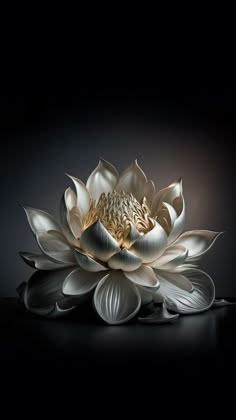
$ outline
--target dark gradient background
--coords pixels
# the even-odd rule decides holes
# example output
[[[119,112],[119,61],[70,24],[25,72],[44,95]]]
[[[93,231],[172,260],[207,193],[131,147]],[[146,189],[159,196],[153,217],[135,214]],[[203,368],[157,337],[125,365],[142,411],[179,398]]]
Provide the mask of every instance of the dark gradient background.
[[[33,270],[26,266],[18,255],[19,251],[37,251],[37,246],[30,231],[24,212],[19,205],[27,205],[45,210],[58,217],[59,203],[63,191],[70,185],[70,181],[63,173],[69,173],[85,181],[96,165],[100,156],[112,162],[120,172],[136,158],[148,177],[155,181],[157,188],[162,188],[182,176],[187,210],[186,230],[197,229],[208,229],[225,232],[218,240],[210,252],[201,260],[201,267],[211,275],[216,285],[217,296],[236,296],[236,282],[233,272],[234,245],[235,185],[233,177],[234,154],[231,144],[233,137],[233,122],[235,118],[235,91],[228,89],[211,90],[190,88],[173,90],[136,88],[132,90],[124,89],[102,89],[98,90],[82,89],[73,94],[58,96],[1,96],[1,124],[2,128],[1,143],[1,269],[0,296],[16,296],[15,290],[18,284],[28,279]]]

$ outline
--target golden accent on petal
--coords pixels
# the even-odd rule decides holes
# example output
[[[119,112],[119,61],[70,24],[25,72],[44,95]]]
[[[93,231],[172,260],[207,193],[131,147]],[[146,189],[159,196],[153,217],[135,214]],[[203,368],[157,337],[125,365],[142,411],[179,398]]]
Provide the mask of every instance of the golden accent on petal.
[[[89,211],[85,219],[83,229],[87,228],[92,224],[99,220],[111,235],[123,249],[125,246],[125,239],[130,232],[131,222],[141,234],[145,234],[153,228],[153,222],[150,216],[150,211],[145,196],[141,205],[131,193],[119,192],[114,191],[113,193],[102,193],[96,205],[95,199],[91,203]]]

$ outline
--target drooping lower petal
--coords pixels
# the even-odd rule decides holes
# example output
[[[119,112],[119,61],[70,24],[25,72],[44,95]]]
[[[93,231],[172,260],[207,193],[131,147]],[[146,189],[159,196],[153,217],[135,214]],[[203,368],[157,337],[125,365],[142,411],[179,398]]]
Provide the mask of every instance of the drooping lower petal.
[[[90,272],[86,271],[81,268],[77,268],[68,275],[64,281],[62,288],[63,294],[69,296],[80,296],[87,295],[90,291],[94,289],[99,281],[107,275],[103,271],[97,272]]]
[[[64,263],[76,264],[76,260],[74,255],[74,251],[73,251],[63,235],[58,232],[52,231],[47,232],[38,232],[37,239],[39,246],[43,253],[47,255],[52,261]]]
[[[138,285],[153,288],[158,288],[159,286],[159,281],[154,271],[151,267],[143,265],[141,267],[134,271],[129,271],[131,272],[124,271],[125,276],[133,282]]]
[[[59,316],[63,316],[75,309],[76,305],[80,302],[78,299],[73,299],[63,296],[62,291],[62,285],[64,280],[72,269],[65,269],[67,270],[51,271],[36,271],[30,278],[23,291],[21,289],[21,296],[26,307],[29,311],[37,315],[51,318],[55,318]]]
[[[95,291],[94,298],[94,303],[96,310],[101,318],[106,322],[110,324],[120,324],[126,322],[135,316],[139,309],[141,304],[141,298],[137,287],[125,277],[122,271],[111,271],[107,276],[100,281]]]
[[[86,229],[83,233],[80,240],[80,245],[82,249],[102,261],[108,261],[111,257],[111,256],[120,251],[120,247],[116,241],[109,233],[101,223],[99,220],[93,224]]]
[[[90,175],[87,181],[86,186],[91,196],[94,200],[98,200],[102,193],[108,193],[114,190],[116,186],[118,181],[119,175],[115,167],[111,164],[103,159],[101,159],[98,165],[95,169]]]
[[[156,268],[160,270],[172,271],[174,269],[178,266],[184,263],[188,255],[188,250],[184,247],[180,245],[175,245],[168,247],[160,257],[151,263],[150,264],[151,267]]]
[[[21,252],[19,253],[22,258],[27,264],[36,269],[45,270],[57,270],[65,268],[69,266],[73,266],[75,264],[71,263],[65,263],[55,262],[47,258],[47,256],[43,254],[34,254],[26,252]]]
[[[173,314],[169,313],[164,302],[161,306],[156,306],[152,305],[152,309],[150,312],[150,314],[145,317],[139,317],[138,320],[143,323],[148,324],[158,324],[174,322],[179,316],[179,314]]]
[[[214,284],[212,280],[208,274],[200,270],[196,269],[185,272],[185,275],[192,284],[193,286],[193,291],[189,292],[181,289],[167,280],[158,273],[158,277],[160,281],[160,288],[157,293],[158,299],[161,295],[165,301],[167,309],[181,314],[187,314],[198,313],[206,310],[211,307],[214,301],[215,297],[215,291]],[[155,292],[153,295],[155,301]]]
[[[167,245],[167,238],[166,233],[162,227],[155,221],[155,225],[153,229],[144,235],[139,239],[137,239],[131,247],[130,250],[132,252],[137,256],[145,263],[149,263],[155,261],[163,252]]]
[[[188,251],[188,256],[187,261],[191,261],[192,258],[198,258],[204,255],[212,246],[217,238],[222,232],[215,232],[207,230],[194,230],[192,231],[188,231],[181,235],[175,243],[175,245],[180,245],[185,247]]]

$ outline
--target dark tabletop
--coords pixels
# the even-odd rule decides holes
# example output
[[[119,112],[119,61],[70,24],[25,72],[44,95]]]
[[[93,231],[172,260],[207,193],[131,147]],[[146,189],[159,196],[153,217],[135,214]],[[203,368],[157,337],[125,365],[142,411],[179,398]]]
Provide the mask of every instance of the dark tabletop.
[[[145,370],[151,367],[153,374],[164,372],[180,372],[194,377],[205,372],[209,374],[228,374],[233,373],[235,366],[234,360],[236,352],[236,306],[216,308],[201,314],[180,317],[175,323],[160,325],[143,325],[136,321],[120,326],[108,326],[98,319],[91,308],[86,306],[80,308],[78,312],[59,320],[49,320],[40,318],[28,313],[17,299],[13,298],[0,299],[1,359],[14,366],[33,366],[38,365],[76,367],[81,370],[89,368],[108,369],[113,366],[133,369]]]

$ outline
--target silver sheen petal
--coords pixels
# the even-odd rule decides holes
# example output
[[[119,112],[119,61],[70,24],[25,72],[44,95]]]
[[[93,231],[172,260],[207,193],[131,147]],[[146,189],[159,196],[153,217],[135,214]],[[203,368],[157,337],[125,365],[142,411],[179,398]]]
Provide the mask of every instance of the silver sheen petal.
[[[158,277],[160,281],[160,288],[157,293],[158,299],[161,295],[165,301],[167,308],[168,309],[177,313],[182,314],[187,314],[198,313],[206,310],[210,308],[214,302],[215,296],[215,291],[214,284],[210,276],[206,273],[198,269],[195,269],[185,272],[185,275],[189,280],[192,284],[194,290],[191,292],[185,291],[176,286],[165,279],[163,275],[162,279],[159,272]],[[155,300],[155,292],[153,295],[154,302]]]
[[[68,175],[73,182],[75,186],[76,190],[77,198],[77,206],[79,209],[83,218],[87,215],[88,212],[90,207],[90,202],[91,198],[89,193],[86,187],[82,181],[72,176]]]
[[[134,283],[141,286],[144,286],[152,288],[158,288],[160,284],[155,272],[152,268],[148,266],[142,265],[141,267],[134,271],[129,272],[125,271],[124,272],[125,276]]]
[[[131,247],[130,251],[140,258],[141,258],[144,263],[149,263],[157,259],[163,252],[167,245],[167,238],[166,233],[162,227],[156,222],[154,228],[139,239],[137,239]]]
[[[200,257],[206,253],[212,246],[217,238],[223,232],[215,232],[207,230],[195,230],[189,231],[181,235],[175,243],[175,245],[182,245],[188,249],[188,256],[187,261],[191,262],[192,256],[195,260],[196,257]]]
[[[188,255],[188,250],[184,247],[180,245],[175,245],[168,247],[160,257],[156,260],[151,263],[150,262],[150,266],[154,268],[158,268],[160,270],[167,270],[167,271],[171,270],[171,271],[178,266],[184,263]]]
[[[73,251],[63,235],[58,232],[54,231],[47,232],[38,232],[36,236],[39,246],[43,253],[47,255],[51,260],[56,262],[76,264],[76,260],[74,255],[74,251]]]
[[[138,269],[141,265],[142,264],[142,260],[126,249],[122,249],[122,250],[112,256],[108,261],[108,266],[113,269],[116,270],[121,269],[119,270],[128,271],[132,271]]]
[[[182,180],[180,180],[180,181],[172,183],[167,187],[157,192],[153,200],[152,206],[151,209],[153,216],[157,216],[159,210],[160,211],[161,210],[163,203],[164,202],[169,203],[167,204],[173,205],[174,199],[182,195]]]
[[[60,219],[62,227],[63,232],[68,239],[69,240],[73,240],[75,239],[74,234],[73,234],[69,225],[68,218],[69,211],[73,208],[72,204],[76,204],[77,200],[76,195],[72,189],[68,188],[64,193],[61,199],[60,206]]]
[[[55,262],[49,259],[46,255],[42,254],[34,254],[26,252],[20,252],[19,254],[26,263],[32,267],[36,269],[45,270],[57,270],[65,268],[71,266],[75,265],[70,263],[65,263]]]
[[[186,291],[191,292],[193,291],[193,286],[190,280],[186,277],[185,273],[169,272],[155,269],[155,271],[156,275],[160,282],[161,285],[162,283],[163,278],[174,285],[181,289]]]
[[[98,272],[90,272],[86,271],[81,268],[77,268],[68,275],[65,279],[62,287],[62,291],[64,295],[71,296],[81,296],[86,295],[95,288],[97,284],[105,275],[104,271]]]
[[[54,219],[51,215],[44,211],[37,209],[29,207],[24,207],[24,209],[26,213],[29,224],[34,234],[35,234],[40,231],[42,232],[46,232],[50,230],[62,231],[59,225]]]
[[[98,165],[90,175],[87,181],[86,186],[91,196],[94,200],[98,200],[101,194],[101,193],[105,193],[112,192],[115,188],[119,179],[119,175],[116,169],[113,165],[106,161],[100,158]]]
[[[121,192],[123,191],[132,193],[137,200],[140,201],[143,197],[147,182],[148,182],[145,174],[142,170],[137,163],[136,159],[135,162],[126,169],[120,176],[120,177],[116,190]]]
[[[118,244],[101,223],[99,220],[93,224],[86,229],[83,233],[80,239],[80,247],[85,251],[102,261],[108,261],[112,255],[120,251],[120,248]]]
[[[140,308],[141,302],[141,298],[137,287],[125,277],[122,271],[112,271],[100,281],[94,293],[94,305],[97,312],[104,321],[110,324],[120,324],[126,322],[135,316]]]
[[[108,268],[96,261],[91,257],[83,254],[80,252],[76,250],[75,251],[75,257],[80,267],[84,270],[91,272],[95,272],[104,271],[108,270]]]

